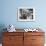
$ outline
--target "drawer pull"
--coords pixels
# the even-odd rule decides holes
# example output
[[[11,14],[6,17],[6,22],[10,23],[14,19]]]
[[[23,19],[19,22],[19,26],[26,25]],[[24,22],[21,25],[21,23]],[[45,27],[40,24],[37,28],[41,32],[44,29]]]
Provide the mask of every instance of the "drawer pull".
[[[9,38],[9,40],[13,40],[13,38]]]
[[[11,38],[8,39],[13,40]]]
[[[31,40],[35,40],[37,39],[33,39]]]

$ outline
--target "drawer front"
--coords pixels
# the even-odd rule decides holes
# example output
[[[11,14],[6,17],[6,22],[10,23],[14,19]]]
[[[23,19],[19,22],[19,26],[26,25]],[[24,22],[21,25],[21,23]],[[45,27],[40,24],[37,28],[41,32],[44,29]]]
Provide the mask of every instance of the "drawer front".
[[[23,36],[24,33],[22,32],[4,32],[3,35],[6,36]]]
[[[17,42],[22,42],[23,40],[23,36],[6,36],[4,37],[3,38],[3,43],[7,43],[5,44],[12,43],[10,44]]]
[[[23,46],[23,44],[2,44],[2,46]]]
[[[44,44],[44,36],[32,36],[32,44]]]
[[[28,36],[24,36],[24,46],[31,46],[32,42],[32,39],[31,41],[32,37]]]
[[[43,32],[24,32],[24,36],[30,36],[28,35],[37,36],[42,36],[40,35],[44,36],[46,34]]]
[[[42,44],[32,44],[32,46],[45,46]]]

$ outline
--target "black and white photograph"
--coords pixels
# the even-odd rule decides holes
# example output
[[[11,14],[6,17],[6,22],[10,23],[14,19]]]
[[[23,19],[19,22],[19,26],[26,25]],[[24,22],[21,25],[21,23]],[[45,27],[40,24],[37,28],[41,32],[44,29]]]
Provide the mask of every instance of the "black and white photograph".
[[[18,9],[18,21],[34,21],[35,19],[35,9],[30,7],[21,7],[19,8]]]

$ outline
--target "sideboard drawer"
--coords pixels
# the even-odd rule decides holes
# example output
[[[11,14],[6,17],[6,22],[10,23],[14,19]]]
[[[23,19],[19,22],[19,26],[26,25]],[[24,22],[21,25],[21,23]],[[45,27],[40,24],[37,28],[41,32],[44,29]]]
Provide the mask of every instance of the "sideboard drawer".
[[[32,43],[35,44],[43,44],[44,42],[44,36],[32,36]]]
[[[43,32],[26,32],[25,31],[24,36],[32,36],[30,35],[35,36],[42,36],[43,34],[43,37],[45,33]]]
[[[8,36],[23,36],[23,32],[4,32],[3,35]]]

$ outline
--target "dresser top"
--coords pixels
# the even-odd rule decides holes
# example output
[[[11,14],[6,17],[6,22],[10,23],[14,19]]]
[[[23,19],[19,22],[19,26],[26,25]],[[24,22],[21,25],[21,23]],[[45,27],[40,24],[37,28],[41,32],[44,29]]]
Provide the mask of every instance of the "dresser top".
[[[15,33],[16,32],[27,32],[23,29],[16,29]],[[31,33],[32,32],[32,33],[35,32],[33,33],[40,32],[45,32],[41,30],[37,30],[39,31],[32,31],[34,32],[30,31],[27,31]],[[6,32],[8,32],[7,30]]]
[[[16,32],[26,32],[24,29],[16,29]],[[44,32],[44,31],[40,29],[37,31],[33,31],[34,32]],[[28,32],[32,32],[32,31],[28,31]]]

